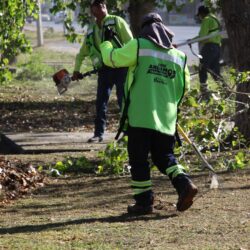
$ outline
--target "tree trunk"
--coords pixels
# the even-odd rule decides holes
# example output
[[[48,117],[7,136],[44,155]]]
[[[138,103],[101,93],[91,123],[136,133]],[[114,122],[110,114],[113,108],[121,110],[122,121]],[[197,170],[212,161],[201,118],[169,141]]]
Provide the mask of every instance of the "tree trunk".
[[[245,72],[250,70],[250,41],[249,37],[250,31],[250,0],[221,0],[222,13],[224,18],[227,31],[229,37],[232,59],[233,66],[237,71],[241,72]],[[246,110],[247,111],[235,116],[235,124],[248,141],[250,141],[250,109]],[[243,92],[250,95],[250,81],[248,75],[244,82],[237,83],[237,92]],[[250,98],[246,95],[241,94],[237,94],[236,99],[238,101],[250,104]],[[237,103],[236,112],[243,109],[243,105]]]
[[[128,10],[130,19],[130,23],[133,35],[136,37],[138,36],[140,29],[141,21],[143,16],[148,13],[154,10],[155,6],[155,1],[153,0],[130,0],[129,2],[129,6]]]
[[[239,129],[239,130],[244,136],[247,140],[249,143],[250,141],[250,108],[249,108],[245,110],[247,111],[235,116],[235,124]],[[250,81],[249,81],[242,83],[238,84],[237,89],[237,91],[247,93],[249,93],[249,95],[245,95],[237,94],[236,100],[244,103],[248,103],[249,107],[250,105],[250,98],[247,96],[250,96]],[[236,110],[236,112],[244,109],[244,106],[240,104],[238,104]]]

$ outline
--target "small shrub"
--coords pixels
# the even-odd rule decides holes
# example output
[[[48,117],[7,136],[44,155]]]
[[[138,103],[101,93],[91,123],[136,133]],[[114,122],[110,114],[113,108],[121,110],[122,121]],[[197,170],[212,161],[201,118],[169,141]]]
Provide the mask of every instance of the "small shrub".
[[[246,156],[243,152],[238,152],[237,155],[235,155],[234,159],[229,160],[225,160],[227,161],[228,170],[232,170],[243,169],[249,164],[249,161],[247,161]]]
[[[19,64],[18,66],[20,70],[17,74],[16,78],[19,80],[28,80],[26,79],[37,81],[42,80],[42,79],[51,77],[54,71],[52,67],[47,65],[42,62],[42,58],[40,54],[32,54],[27,63]]]
[[[100,151],[98,154],[99,158],[100,156],[101,161],[100,165],[98,167],[97,173],[102,174],[102,173],[115,174],[123,174],[128,172],[127,164],[128,160],[128,156],[126,147],[127,143],[127,137],[123,137],[119,142],[114,141],[114,142],[109,143],[106,147],[104,151]]]
[[[51,166],[50,169],[59,171],[60,174],[71,173],[81,173],[79,172],[86,173],[94,173],[95,171],[95,169],[93,165],[86,157],[83,156],[79,158],[67,157],[66,158],[66,159],[62,161],[58,161],[56,164]]]

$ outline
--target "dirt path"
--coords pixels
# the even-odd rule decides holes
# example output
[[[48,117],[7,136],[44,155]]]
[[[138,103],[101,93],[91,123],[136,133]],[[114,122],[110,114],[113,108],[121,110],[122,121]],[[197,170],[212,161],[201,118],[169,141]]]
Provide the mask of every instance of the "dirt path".
[[[88,139],[93,136],[93,132],[56,132],[36,133],[33,132],[29,133],[9,133],[5,135],[23,148],[26,154],[31,154],[52,153],[63,152],[92,151],[92,150],[96,151],[106,146],[106,144],[114,140],[115,133],[106,132],[104,136],[103,142],[99,143],[87,143]]]
[[[193,174],[193,179],[199,188],[199,193],[195,202],[191,209],[183,213],[177,213],[173,205],[176,201],[177,196],[169,182],[165,177],[154,174],[153,178],[154,188],[156,195],[156,208],[155,213],[147,216],[129,217],[125,214],[127,204],[132,201],[129,185],[129,177],[104,177],[84,176],[66,177],[58,179],[49,179],[46,187],[39,190],[31,197],[27,197],[5,207],[0,207],[0,249],[116,249],[172,249],[198,249],[220,249],[245,250],[250,249],[249,235],[250,231],[250,193],[249,178],[250,169],[243,172],[219,175],[220,186],[219,190],[209,190],[209,179],[207,173]]]

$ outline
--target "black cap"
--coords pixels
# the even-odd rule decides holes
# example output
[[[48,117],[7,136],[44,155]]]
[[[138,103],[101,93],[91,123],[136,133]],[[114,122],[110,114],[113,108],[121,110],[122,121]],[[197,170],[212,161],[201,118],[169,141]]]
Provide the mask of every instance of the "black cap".
[[[198,11],[196,15],[197,16],[201,14],[205,14],[206,15],[210,13],[209,8],[205,6],[200,6],[198,9]]]
[[[151,23],[157,22],[161,22],[162,24],[162,19],[160,15],[158,13],[152,12],[150,13],[149,13],[143,16],[141,24],[141,28],[145,26],[146,25],[153,24]]]
[[[94,5],[105,4],[105,0],[91,0],[91,3],[90,3],[92,7]]]

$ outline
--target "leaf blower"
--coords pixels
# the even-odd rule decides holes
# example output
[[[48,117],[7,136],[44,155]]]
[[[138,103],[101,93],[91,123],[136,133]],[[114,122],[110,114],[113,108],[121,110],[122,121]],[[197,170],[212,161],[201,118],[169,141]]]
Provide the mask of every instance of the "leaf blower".
[[[72,76],[70,76],[69,72],[65,69],[61,69],[53,75],[53,81],[54,81],[57,88],[58,94],[61,95],[67,91],[69,84],[73,81]],[[80,74],[79,79],[82,79],[93,74],[97,73],[97,69],[93,69],[93,70],[87,72],[82,74],[82,73]]]

